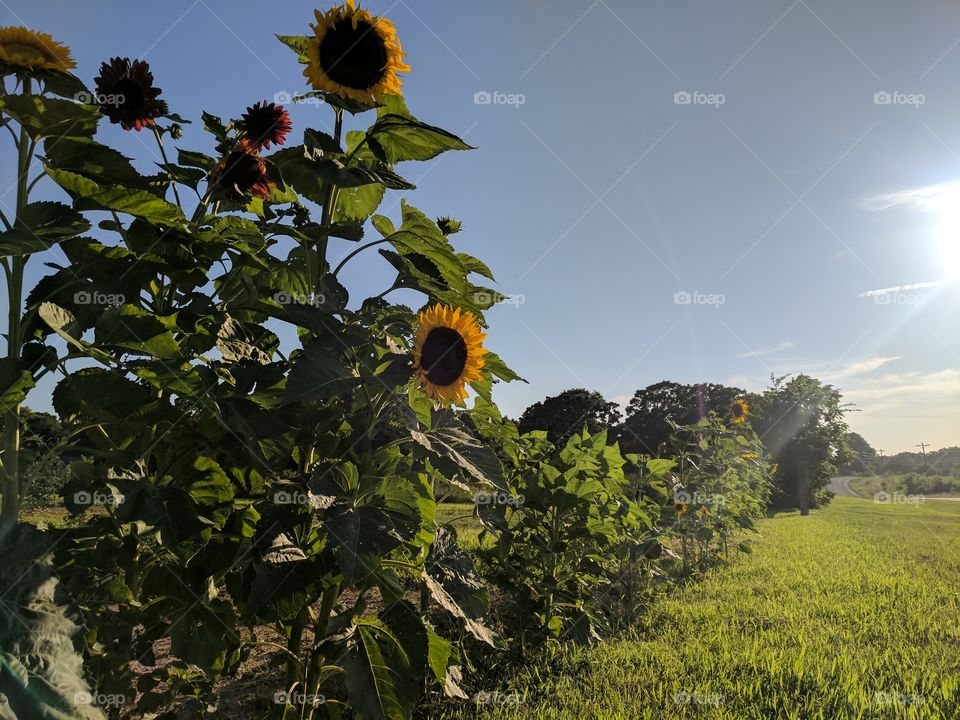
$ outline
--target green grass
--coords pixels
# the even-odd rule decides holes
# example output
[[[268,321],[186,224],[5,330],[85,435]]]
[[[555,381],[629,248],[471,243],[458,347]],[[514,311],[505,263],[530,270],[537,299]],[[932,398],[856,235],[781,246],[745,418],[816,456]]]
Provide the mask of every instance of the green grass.
[[[446,716],[522,720],[627,720],[673,718],[844,720],[848,718],[960,718],[960,503],[932,501],[920,506],[879,504],[855,498],[836,498],[832,505],[805,518],[793,512],[765,520],[754,551],[659,600],[651,612],[647,628],[632,638],[611,639],[595,647],[573,650],[550,668],[544,663],[523,669],[506,686],[485,688],[487,702]]]
[[[438,505],[436,519],[438,523],[450,523],[455,527],[460,545],[469,550],[474,550],[480,546],[479,537],[481,525],[474,513],[475,505],[469,502],[445,502]]]

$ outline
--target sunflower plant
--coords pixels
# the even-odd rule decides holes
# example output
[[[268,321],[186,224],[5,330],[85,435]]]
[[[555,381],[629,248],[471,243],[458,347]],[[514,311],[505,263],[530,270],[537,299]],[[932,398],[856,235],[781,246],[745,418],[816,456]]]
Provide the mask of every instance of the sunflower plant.
[[[30,358],[60,347],[53,403],[69,434],[72,463],[64,500],[75,521],[56,538],[56,569],[85,627],[87,678],[96,695],[128,699],[102,710],[114,718],[136,712],[215,714],[217,681],[238,669],[252,651],[272,653],[284,666],[265,708],[284,717],[338,716],[348,708],[360,718],[408,718],[423,691],[458,695],[460,637],[497,642],[484,617],[486,594],[452,533],[436,525],[436,494],[471,483],[506,490],[502,464],[483,436],[499,433],[503,422],[490,396],[494,382],[518,379],[485,345],[485,312],[496,299],[485,263],[455,247],[458,220],[435,220],[403,200],[397,218],[376,213],[387,193],[414,189],[396,166],[470,148],[457,136],[416,119],[405,106],[397,73],[408,71],[393,24],[349,3],[318,14],[310,35],[281,37],[294,51],[311,86],[302,98],[320,98],[330,107],[332,130],[294,127],[285,108],[255,97],[230,120],[199,113],[208,144],[200,150],[175,147],[187,119],[171,112],[162,98],[162,82],[142,59],[110,57],[100,66],[93,94],[75,79],[57,86],[93,103],[69,99],[31,102],[28,85],[41,76],[50,87],[56,53],[33,59],[12,40],[2,56],[26,92],[0,97],[0,111],[23,126],[22,163],[37,154],[44,174],[65,192],[72,204],[29,209],[8,227],[3,248],[59,246],[66,261],[48,263],[51,272],[28,293],[19,336],[34,347]],[[364,252],[376,252],[397,271],[393,283],[372,298],[353,298],[341,280],[343,267]],[[104,119],[122,131],[152,133],[164,159],[148,176],[95,134]],[[400,288],[420,292],[420,309],[391,303],[387,296]]]

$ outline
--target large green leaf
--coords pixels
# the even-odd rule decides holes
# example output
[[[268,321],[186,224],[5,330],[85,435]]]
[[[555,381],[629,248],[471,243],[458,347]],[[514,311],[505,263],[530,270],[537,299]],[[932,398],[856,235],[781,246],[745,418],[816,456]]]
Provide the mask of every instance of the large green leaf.
[[[401,601],[376,617],[362,616],[356,620],[350,637],[346,642],[347,653],[343,661],[345,680],[352,706],[359,720],[408,720],[412,714],[425,672],[428,653],[428,641],[426,627],[414,608],[407,601]]]
[[[335,340],[331,338],[326,338],[308,345],[300,352],[295,360],[287,381],[285,399],[287,403],[306,401],[319,402],[343,391],[350,384],[344,384],[356,380],[344,361]]]
[[[83,137],[49,138],[44,144],[45,164],[54,169],[76,173],[99,183],[117,184],[132,188],[145,189],[158,188],[157,179],[141,175],[132,165],[130,159],[119,152],[90,138]]]
[[[482,581],[475,572],[472,559],[457,543],[456,530],[451,526],[441,526],[437,531],[435,541],[425,564],[423,578],[434,600],[445,610],[463,622],[465,629],[478,639],[491,645],[495,645],[496,635],[486,624],[486,617],[489,607],[488,595]]]
[[[52,136],[91,136],[96,129],[100,111],[94,106],[82,104],[66,100],[37,95],[5,95],[0,95],[0,112],[8,115],[25,127],[32,137],[36,138]]]
[[[5,532],[0,531],[0,585],[3,589],[3,601],[0,605],[0,698],[0,717],[4,720],[106,720],[103,712],[92,703],[94,693],[84,676],[84,660],[76,648],[83,630],[75,623],[76,612],[66,604],[66,598],[54,573],[48,538],[31,526],[19,525]]]
[[[185,218],[179,208],[150,192],[111,184],[100,184],[77,173],[47,167],[47,173],[74,198],[78,207],[82,209],[105,209],[140,217],[162,226],[178,226],[185,223]]]
[[[61,203],[45,201],[28,203],[19,213],[14,228],[0,233],[0,255],[24,255],[34,252],[45,250],[65,238],[76,236],[89,229],[90,223],[77,211]]]
[[[455,135],[439,128],[422,122],[412,116],[390,113],[382,115],[368,132],[371,149],[383,161],[392,165],[401,161],[411,160],[422,161],[429,160],[446,151],[453,150],[468,150],[472,148]]]

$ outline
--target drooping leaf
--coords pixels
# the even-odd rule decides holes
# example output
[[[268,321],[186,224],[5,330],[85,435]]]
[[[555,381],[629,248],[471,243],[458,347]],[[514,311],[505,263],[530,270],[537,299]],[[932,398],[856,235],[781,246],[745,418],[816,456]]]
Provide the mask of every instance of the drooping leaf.
[[[54,136],[91,136],[96,129],[100,111],[94,106],[81,104],[67,100],[32,94],[28,95],[14,95],[2,94],[0,98],[0,112],[8,115],[25,127],[32,137],[36,138]]]

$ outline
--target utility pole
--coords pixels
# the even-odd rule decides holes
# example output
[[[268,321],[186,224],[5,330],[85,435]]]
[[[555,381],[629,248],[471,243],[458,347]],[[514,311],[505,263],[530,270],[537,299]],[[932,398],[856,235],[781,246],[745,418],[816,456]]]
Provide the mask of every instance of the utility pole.
[[[879,449],[879,460],[877,468],[877,474],[882,474],[882,463],[885,451],[883,449]]]
[[[929,445],[922,442],[916,446],[921,448],[922,456],[922,466],[925,471],[927,466],[925,456],[925,448]]]

